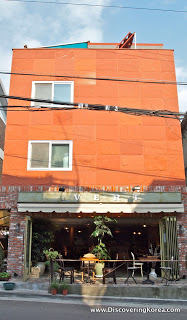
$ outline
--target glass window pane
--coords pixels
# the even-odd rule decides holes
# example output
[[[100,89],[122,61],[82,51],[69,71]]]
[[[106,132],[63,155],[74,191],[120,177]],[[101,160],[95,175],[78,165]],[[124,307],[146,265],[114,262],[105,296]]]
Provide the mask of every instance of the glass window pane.
[[[54,168],[69,168],[69,145],[67,144],[53,144],[52,147],[52,152],[51,167]]]
[[[49,160],[49,143],[32,143],[31,156],[31,160],[30,164],[31,168],[48,168]]]
[[[68,102],[70,103],[71,101],[71,84],[56,84],[55,82],[54,87],[54,99],[55,101]]]
[[[52,100],[52,84],[48,83],[36,83],[35,86],[35,97],[33,98],[40,99]],[[34,106],[40,107],[41,105],[44,106],[48,106],[50,105],[46,103],[36,102],[35,101]]]

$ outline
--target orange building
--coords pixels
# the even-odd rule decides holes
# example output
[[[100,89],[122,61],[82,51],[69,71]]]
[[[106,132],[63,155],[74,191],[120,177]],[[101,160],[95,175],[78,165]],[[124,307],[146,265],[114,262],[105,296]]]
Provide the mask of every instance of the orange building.
[[[81,227],[86,227],[92,215],[107,214],[118,218],[122,236],[116,242],[120,252],[124,252],[122,242],[126,240],[126,255],[132,242],[141,251],[151,243],[159,244],[164,248],[163,236],[166,227],[175,230],[186,221],[181,195],[184,191],[185,181],[180,123],[177,119],[147,115],[145,110],[154,111],[156,110],[178,112],[178,103],[173,50],[164,49],[162,44],[130,44],[127,37],[121,44],[80,43],[32,49],[13,49],[12,70],[10,86],[9,112],[8,110],[3,172],[3,186],[17,186],[18,204],[12,210],[12,219],[10,223],[11,236],[9,240],[11,247],[19,242],[19,248],[25,245],[15,232],[15,223],[25,230],[25,225],[37,215],[43,216],[47,213],[52,220],[58,221],[62,228],[71,228],[71,239],[64,243],[64,252],[68,253],[67,242],[71,242],[71,253],[76,244],[72,241],[82,218]],[[138,226],[148,224],[150,227],[142,241],[131,237],[135,228],[138,234]],[[29,261],[25,261],[25,271],[21,262],[16,270],[27,277]],[[13,271],[15,256],[11,249],[9,253],[9,271]],[[179,254],[184,260],[184,249],[183,234],[179,240]],[[86,104],[99,105],[101,110],[86,110]],[[14,96],[27,98],[25,100],[14,100]],[[88,250],[84,241],[81,250]],[[56,105],[50,101],[62,102],[62,105]],[[108,106],[115,106],[115,111],[110,111]],[[173,249],[178,258],[178,247]],[[80,250],[74,254],[78,256],[83,252]],[[30,216],[25,221],[25,215]],[[159,223],[161,229],[159,237]],[[78,103],[78,107],[72,107]]]
[[[37,111],[34,108],[31,112],[20,107],[20,111],[8,112],[3,174],[3,185],[55,185],[88,186],[161,185],[184,185],[184,171],[180,124],[179,120],[157,117],[129,115],[120,112],[77,110],[61,110]],[[177,87],[173,84],[160,84],[156,81],[176,81],[173,50],[166,50],[160,45],[146,45],[138,46],[139,49],[108,49],[108,44],[89,44],[87,49],[59,47],[31,49],[13,49],[12,73],[24,73],[29,75],[12,74],[10,85],[10,95],[31,98],[55,99],[64,102],[71,102],[106,105],[140,109],[178,111]],[[53,165],[52,169],[49,163],[41,164],[44,150],[49,151],[49,142],[56,153],[62,149],[69,152],[64,164]],[[9,100],[9,106],[14,105],[35,106],[29,101]],[[41,153],[37,163],[31,163],[39,147]],[[71,145],[62,146],[63,141],[70,141]],[[49,154],[44,154],[47,158],[42,161],[48,161]],[[119,80],[124,79],[128,81],[112,81],[112,79]],[[149,80],[140,82],[135,79]],[[109,80],[98,80],[105,77]],[[28,157],[32,158],[30,163]]]

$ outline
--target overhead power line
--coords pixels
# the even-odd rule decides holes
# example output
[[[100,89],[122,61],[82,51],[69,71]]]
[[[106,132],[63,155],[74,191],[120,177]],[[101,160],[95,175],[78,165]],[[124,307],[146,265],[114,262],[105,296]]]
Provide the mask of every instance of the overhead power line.
[[[91,7],[98,7],[107,8],[126,9],[135,10],[154,11],[162,12],[181,13],[187,13],[187,10],[183,10],[167,9],[158,8],[140,7],[127,6],[113,5],[104,5],[98,4],[80,3],[76,3],[51,1],[47,1],[31,0],[5,0],[5,1],[31,3],[45,4],[62,5],[74,6]]]
[[[60,78],[79,79],[86,80],[86,79],[90,80],[105,81],[124,82],[138,83],[155,84],[165,84],[172,85],[187,86],[187,82],[180,82],[163,80],[139,79],[135,79],[131,78],[127,79],[119,78],[113,78],[93,77],[82,76],[70,75],[64,75],[46,74],[30,73],[16,72],[12,72],[0,71],[0,74],[9,75],[28,76],[34,76],[39,77],[44,76],[42,77]]]
[[[29,109],[30,111],[30,107],[32,111],[36,108],[37,111],[44,110],[55,110],[59,110],[70,109],[68,110],[77,109],[82,109],[100,111],[110,111],[119,112],[127,114],[140,116],[141,115],[157,116],[158,117],[170,118],[180,120],[183,116],[184,118],[185,113],[181,113],[173,112],[169,110],[154,110],[140,109],[123,107],[113,106],[98,104],[76,103],[71,103],[41,99],[36,99],[23,97],[0,94],[1,99],[2,98],[7,98],[17,100],[18,100],[41,103],[41,105],[39,108],[35,106],[8,106],[8,108],[19,108],[19,107]],[[55,105],[64,106],[66,107],[52,107],[51,105]],[[50,104],[50,106],[42,106],[42,103],[49,104]]]

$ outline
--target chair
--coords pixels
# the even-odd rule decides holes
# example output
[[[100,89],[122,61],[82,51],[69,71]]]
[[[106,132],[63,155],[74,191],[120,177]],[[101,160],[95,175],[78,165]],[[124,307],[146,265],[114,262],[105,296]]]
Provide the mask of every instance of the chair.
[[[141,275],[143,278],[143,263],[139,262],[135,262],[135,257],[133,253],[131,251],[131,255],[133,259],[133,267],[137,269],[141,269]],[[134,276],[134,270],[132,273],[132,276]]]
[[[114,261],[112,267],[108,266],[110,267],[104,267],[103,270],[103,284],[105,284],[105,280],[107,276],[112,277],[113,277],[113,280],[115,284],[117,284],[116,279],[116,261]],[[118,260],[118,253],[116,256],[116,260]]]
[[[137,283],[134,277],[134,270],[135,272],[138,268],[139,270],[139,267],[134,267],[136,266],[128,267],[127,265],[128,276],[126,280],[125,279],[125,284],[128,283],[129,278],[131,277],[134,281],[136,283],[137,285]],[[130,274],[129,272],[130,270]]]
[[[173,266],[174,258],[172,255],[170,262],[169,264],[168,262],[168,266],[164,266],[160,268],[163,272],[163,274],[161,282],[164,280],[166,280],[165,284],[166,286],[169,285],[169,281],[173,281],[174,280],[176,284],[176,280],[175,280],[171,278]]]
[[[82,283],[84,280],[84,274],[87,273],[92,272],[92,278],[94,282],[95,276],[95,261],[81,261],[81,266],[80,268],[82,276]],[[89,274],[88,277],[89,279]]]
[[[70,283],[72,284],[74,281],[74,268],[72,267],[66,267],[65,268],[64,263],[63,259],[62,259],[58,261],[59,265],[60,273],[60,278],[59,282],[64,280],[64,277],[70,277]]]

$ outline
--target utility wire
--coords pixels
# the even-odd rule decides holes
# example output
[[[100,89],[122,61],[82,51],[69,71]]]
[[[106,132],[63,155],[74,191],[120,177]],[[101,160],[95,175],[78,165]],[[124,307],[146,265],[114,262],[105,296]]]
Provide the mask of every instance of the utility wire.
[[[49,110],[60,110],[85,109],[89,110],[106,111],[111,111],[134,115],[145,115],[169,118],[180,120],[181,118],[185,116],[185,113],[181,113],[173,112],[169,110],[154,110],[140,109],[123,107],[113,106],[98,104],[76,103],[63,102],[59,101],[55,101],[42,99],[38,99],[30,98],[0,94],[1,99],[2,98],[7,98],[17,100],[21,100],[25,101],[41,103],[50,104],[50,106],[40,106],[41,110],[36,106],[22,106],[22,108],[27,108],[25,109],[32,108],[37,108],[36,110],[39,111],[44,109]],[[18,108],[21,106],[8,106],[8,108]],[[66,106],[61,108],[59,107],[54,107],[51,105],[53,105]]]
[[[105,81],[124,82],[138,83],[155,84],[165,84],[172,85],[187,86],[187,82],[180,82],[163,80],[159,80],[143,79],[133,79],[113,78],[93,77],[80,76],[68,75],[62,75],[48,74],[28,73],[16,72],[12,72],[0,71],[0,74],[7,75],[11,75],[30,76],[34,76],[39,77],[43,76],[44,77],[61,78],[80,79],[87,80],[85,79],[92,80]]]
[[[31,0],[6,0],[4,1],[15,2],[34,3],[44,4],[63,5],[75,6],[94,7],[110,8],[123,9],[137,10],[154,11],[162,12],[181,13],[187,13],[187,10],[183,10],[167,9],[157,8],[139,7],[128,6],[112,5],[105,5],[97,4],[79,3],[75,3],[51,1],[47,1]]]

